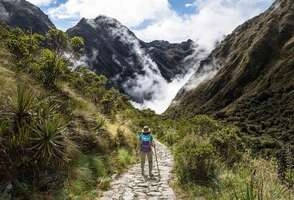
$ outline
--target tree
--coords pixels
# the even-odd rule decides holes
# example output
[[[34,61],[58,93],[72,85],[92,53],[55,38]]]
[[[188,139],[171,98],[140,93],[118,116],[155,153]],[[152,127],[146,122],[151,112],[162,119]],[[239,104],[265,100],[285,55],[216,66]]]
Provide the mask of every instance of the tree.
[[[46,36],[46,40],[50,48],[51,49],[57,52],[58,55],[61,55],[64,50],[68,47],[68,36],[65,32],[55,29],[50,29],[47,34]]]
[[[44,37],[38,34],[33,33],[35,34],[30,33],[28,34],[24,33],[21,29],[17,28],[13,29],[6,39],[6,43],[9,50],[15,57],[16,62],[17,66],[21,67],[21,69],[27,69],[32,65],[35,60],[35,55],[39,52],[41,43],[44,39]]]
[[[57,80],[63,73],[67,68],[67,64],[66,60],[54,52],[50,50],[46,49],[42,53],[40,61],[40,78],[45,88],[49,89],[53,89],[56,88],[56,82]]]
[[[76,36],[70,39],[70,41],[71,47],[73,51],[75,56],[79,55],[83,49],[84,45],[84,39],[81,37]]]

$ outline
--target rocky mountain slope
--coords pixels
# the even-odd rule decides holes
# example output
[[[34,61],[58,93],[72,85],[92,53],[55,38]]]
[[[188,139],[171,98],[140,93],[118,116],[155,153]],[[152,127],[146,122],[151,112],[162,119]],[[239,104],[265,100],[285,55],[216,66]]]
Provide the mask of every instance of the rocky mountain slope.
[[[148,43],[146,43],[137,38],[134,33],[115,19],[104,16],[100,16],[94,19],[83,19],[75,26],[66,32],[71,36],[82,36],[85,40],[85,46],[87,58],[86,61],[89,66],[98,73],[102,73],[112,80],[123,91],[128,90],[135,85],[138,79],[151,76],[170,81],[177,75],[185,73],[193,64],[192,59],[188,57],[194,53],[195,46],[191,40],[177,44],[171,44],[165,41],[155,41]],[[141,98],[148,98],[148,93],[142,97],[138,97],[137,100]],[[154,83],[155,84],[160,81],[155,80]],[[153,81],[153,79],[149,79],[148,81]]]
[[[55,28],[54,24],[51,22],[47,15],[44,14],[39,8],[28,2],[24,0],[0,0],[0,21],[10,26],[23,28],[24,29],[31,30],[35,32],[43,34],[47,32],[50,28]]]
[[[248,135],[255,136],[261,136],[265,141],[261,146],[268,148],[276,147],[281,144],[275,140],[294,143],[294,2],[291,0],[277,0],[269,9],[260,15],[248,21],[234,30],[232,34],[228,35],[201,65],[198,71],[190,81],[180,92],[167,112],[167,114],[174,117],[183,116],[191,116],[201,113],[208,113],[227,121],[232,121],[240,127],[242,131]],[[197,73],[204,72],[208,72],[212,73],[217,71],[219,69],[215,76],[212,79],[205,81],[197,87],[193,89],[193,85],[199,78]]]

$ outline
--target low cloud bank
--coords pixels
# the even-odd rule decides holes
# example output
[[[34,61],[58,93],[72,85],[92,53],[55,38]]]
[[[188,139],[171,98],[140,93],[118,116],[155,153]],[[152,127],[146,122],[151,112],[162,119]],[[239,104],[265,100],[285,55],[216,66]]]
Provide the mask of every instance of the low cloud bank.
[[[113,17],[117,19],[132,29],[140,39],[147,41],[158,40],[167,40],[171,42],[180,42],[189,39],[194,40],[201,49],[205,49],[207,53],[213,49],[217,41],[221,40],[235,28],[250,18],[258,14],[267,8],[274,0],[256,0],[252,1],[244,0],[196,0],[186,5],[186,7],[195,7],[195,13],[184,15],[180,15],[173,9],[168,0],[111,0],[107,1],[99,0],[69,0],[57,7],[50,8],[47,12],[54,21],[62,20],[77,21],[82,17],[93,18],[101,14]],[[136,74],[136,76],[123,84],[123,88],[129,95],[138,99],[140,103],[133,102],[134,106],[141,109],[149,108],[160,114],[164,112],[178,92],[184,85],[187,90],[198,86],[202,81],[212,77],[217,72],[213,70],[208,70],[196,76],[192,76],[199,66],[199,61],[200,57],[195,56],[194,63],[187,73],[177,77],[173,81],[168,82],[162,77],[156,64],[152,60],[149,55],[140,48],[139,42],[131,35],[127,33],[127,29],[123,26],[119,26],[112,29],[112,33],[124,42],[132,44],[132,51],[139,58],[143,68],[141,73]],[[35,0],[40,2],[45,0]]]

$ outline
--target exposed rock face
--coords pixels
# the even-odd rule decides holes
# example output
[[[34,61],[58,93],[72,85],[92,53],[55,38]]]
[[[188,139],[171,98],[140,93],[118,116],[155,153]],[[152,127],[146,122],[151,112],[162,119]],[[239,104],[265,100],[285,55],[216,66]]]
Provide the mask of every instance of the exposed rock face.
[[[161,73],[166,79],[170,81],[175,75],[183,73],[185,71],[191,67],[189,64],[191,60],[192,59],[186,59],[188,55],[189,56],[192,55],[194,51],[193,46],[193,42],[192,40],[188,40],[184,42],[177,44],[172,44],[166,41],[159,41],[157,40],[152,42],[143,44],[143,47],[145,47],[147,53],[149,53],[151,57],[156,63],[161,72]]]
[[[55,28],[54,24],[51,22],[47,15],[42,12],[39,8],[28,2],[24,0],[0,0],[0,22],[1,22],[10,26],[15,27],[19,27],[24,29],[31,30],[34,32],[43,34],[47,32],[50,28]]]
[[[165,41],[154,41],[150,43],[146,43],[138,39],[133,32],[132,32],[115,19],[104,16],[100,16],[94,19],[83,19],[74,27],[68,30],[67,33],[71,36],[80,36],[84,38],[88,65],[95,71],[100,74],[103,74],[114,82],[114,84],[124,91],[128,90],[134,83],[138,76],[148,74],[144,77],[151,76],[158,76],[158,80],[162,78],[166,81],[170,81],[177,75],[185,73],[192,64],[191,59],[186,58],[194,53],[194,44],[191,40],[178,44],[171,44]],[[149,94],[142,96],[134,100],[140,101],[144,98],[148,98]],[[159,81],[154,79],[155,84]],[[134,97],[131,93],[130,96]]]
[[[166,113],[174,117],[181,116],[191,116],[202,113],[211,114],[219,118],[234,122],[240,127],[243,132],[256,136],[260,136],[266,138],[274,138],[281,141],[294,143],[294,0],[277,0],[267,11],[238,27],[232,34],[228,35],[201,65],[198,71],[194,77],[177,96],[173,104]],[[199,72],[207,70],[212,72],[218,68],[219,69],[215,76],[211,79],[202,83],[198,87],[191,89],[190,85],[195,82],[195,78]],[[279,146],[279,144],[271,141],[264,145],[265,148]]]

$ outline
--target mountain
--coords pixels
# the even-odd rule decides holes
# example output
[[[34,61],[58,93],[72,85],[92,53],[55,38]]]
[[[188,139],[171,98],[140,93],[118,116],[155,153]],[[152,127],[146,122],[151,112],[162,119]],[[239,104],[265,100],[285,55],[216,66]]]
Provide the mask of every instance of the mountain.
[[[115,19],[104,16],[99,16],[94,19],[87,19],[83,18],[77,25],[67,31],[70,36],[82,36],[85,40],[85,50],[87,57],[86,62],[93,70],[104,75],[113,81],[114,84],[124,91],[132,90],[131,88],[136,84],[137,80],[148,76],[153,77],[158,77],[158,79],[163,79],[169,82],[178,75],[183,74],[190,68],[192,64],[190,56],[195,53],[195,45],[192,40],[185,41],[179,44],[172,44],[166,41],[155,41],[148,43],[146,43],[136,37],[134,33]],[[136,101],[140,101],[145,98],[150,98],[150,94],[144,94],[143,96],[137,95],[131,95]],[[158,84],[159,80],[154,80],[154,84]],[[132,92],[126,92],[130,94]]]
[[[55,28],[54,24],[51,22],[47,15],[42,12],[39,8],[28,2],[24,0],[0,0],[0,22],[1,22],[10,26],[15,27],[19,27],[24,29],[31,30],[34,32],[42,34],[46,33],[50,28]]]
[[[166,113],[166,114],[174,117],[185,116],[189,117],[198,114],[210,114],[216,117],[227,121],[231,121],[241,128],[241,131],[252,137],[259,136],[263,138],[274,138],[269,142],[265,142],[264,147],[272,147],[280,144],[273,142],[277,140],[294,144],[294,0],[277,0],[267,11],[238,27],[220,43],[217,47],[201,64],[198,70],[193,77],[179,93]],[[213,77],[203,82],[195,88],[193,84],[197,83],[202,78],[199,74],[209,74]]]

